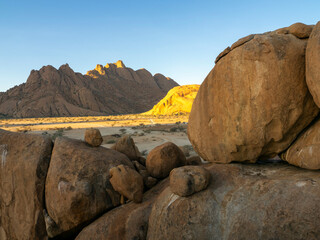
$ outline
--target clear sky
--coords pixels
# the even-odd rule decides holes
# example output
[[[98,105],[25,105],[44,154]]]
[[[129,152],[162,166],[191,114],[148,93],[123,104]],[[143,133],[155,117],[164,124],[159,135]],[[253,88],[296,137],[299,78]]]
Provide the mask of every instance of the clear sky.
[[[134,69],[145,68],[154,74],[159,72],[177,81],[180,85],[196,83],[200,84],[214,65],[214,59],[219,53],[238,39],[252,33],[260,33],[291,25],[296,22],[302,22],[308,24],[315,24],[320,18],[320,0],[295,0],[275,1],[243,0],[239,1],[223,0],[200,1],[186,0],[129,0],[100,1],[94,0],[83,1],[63,0],[26,0],[22,1],[10,0],[0,0],[0,91],[5,91],[10,88],[26,81],[31,69],[39,69],[44,65],[52,65],[57,68],[61,65],[67,63],[77,72],[85,73],[94,68],[96,64],[103,64],[115,62],[120,59],[129,67]]]

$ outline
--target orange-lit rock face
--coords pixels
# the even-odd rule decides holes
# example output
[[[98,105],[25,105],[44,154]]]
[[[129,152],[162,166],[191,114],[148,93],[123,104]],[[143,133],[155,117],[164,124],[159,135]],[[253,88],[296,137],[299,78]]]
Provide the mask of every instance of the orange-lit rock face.
[[[194,100],[196,96],[200,86],[198,85],[183,85],[185,86],[181,86],[175,87],[169,91],[167,95],[157,104],[149,111],[143,114],[150,115],[171,115],[179,113],[190,113],[192,106]]]
[[[260,157],[271,157],[286,149],[303,129],[312,121],[319,111],[308,90],[305,80],[305,55],[306,41],[301,40],[292,34],[280,34],[273,33],[255,35],[254,38],[235,48],[219,60],[202,84],[195,100],[190,114],[188,128],[188,136],[193,146],[202,158],[211,162],[228,163],[234,161],[243,161],[254,162]]]

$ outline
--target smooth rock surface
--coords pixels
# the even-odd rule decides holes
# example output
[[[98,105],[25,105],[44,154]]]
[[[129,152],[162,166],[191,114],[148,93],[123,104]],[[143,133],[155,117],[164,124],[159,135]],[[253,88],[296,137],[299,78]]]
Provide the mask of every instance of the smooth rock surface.
[[[301,134],[300,134],[298,138],[290,147],[286,152],[282,154],[282,158],[291,164],[299,167],[312,170],[316,170],[320,169],[320,121],[318,121]]]
[[[147,239],[153,240],[160,239],[172,240],[177,239],[209,239],[216,240],[249,239],[270,239],[287,240],[318,239],[320,232],[318,224],[320,213],[320,175],[318,171],[303,170],[286,164],[247,165],[243,164],[212,164],[207,168],[211,175],[211,183],[206,190],[199,192],[188,197],[180,197],[172,193],[169,186],[163,191],[154,204],[149,219],[148,234]]]
[[[180,148],[178,146],[171,142],[167,142],[151,150],[147,157],[146,164],[147,171],[149,172],[152,177],[159,178],[164,178],[168,176],[171,170],[177,167],[184,166],[186,163],[186,158],[184,154]]]
[[[94,147],[96,147],[100,146],[103,141],[103,139],[99,130],[100,129],[86,129],[85,133],[85,137],[84,138],[85,142]]]
[[[314,100],[318,107],[320,107],[320,71],[319,67],[320,63],[320,22],[318,22],[314,28],[309,38],[306,51],[306,81],[310,92],[313,97]]]
[[[82,224],[93,219],[107,210],[120,204],[120,195],[113,189],[109,180],[109,170],[121,164],[134,168],[131,162],[125,155],[113,150],[100,147],[93,148],[81,141],[61,137],[56,139],[54,147],[46,181],[46,190],[45,195],[48,214],[60,230],[64,232],[75,229]]]
[[[127,166],[123,165],[119,165],[119,166],[111,168],[110,171],[110,181],[114,189],[122,195],[123,195],[130,200],[135,201],[133,202],[139,203],[142,201],[143,195],[143,191],[144,187],[143,178],[137,171]]]
[[[126,155],[131,161],[138,160],[141,156],[141,154],[138,149],[130,135],[126,135],[122,137],[111,147],[111,148]]]
[[[46,239],[47,235],[46,231],[44,218],[42,212],[44,208],[44,197],[45,181],[50,160],[52,148],[52,143],[51,139],[43,136],[20,133],[14,133],[0,130],[0,214],[0,240],[17,240]]]
[[[210,180],[210,175],[208,171],[204,168],[199,166],[183,166],[185,167],[181,167],[173,169],[170,173],[170,188],[172,192],[178,195],[183,197],[188,196],[205,189],[208,185]]]
[[[220,60],[209,74],[202,84],[193,105],[188,124],[188,136],[195,150],[204,160],[221,163],[227,163],[235,161],[255,162],[259,157],[264,158],[272,157],[285,150],[305,127],[312,121],[319,111],[308,90],[305,80],[305,53],[306,41],[297,38],[291,34],[278,34],[274,33],[256,34],[254,38],[235,48]]]
[[[148,227],[149,216],[151,212],[152,206],[157,197],[162,190],[170,184],[167,178],[160,183],[156,186],[144,194],[143,202],[139,204],[133,202],[123,205],[108,212],[88,226],[81,231],[75,240],[94,240],[98,239],[111,240],[130,240],[137,239],[141,240],[146,239]]]

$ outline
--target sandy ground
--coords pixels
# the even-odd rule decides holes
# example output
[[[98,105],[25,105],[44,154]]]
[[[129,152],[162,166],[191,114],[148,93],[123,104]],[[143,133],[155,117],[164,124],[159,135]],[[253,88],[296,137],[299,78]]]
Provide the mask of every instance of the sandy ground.
[[[140,151],[145,155],[155,147],[169,141],[174,143],[179,146],[185,146],[185,148],[189,149],[191,156],[193,153],[192,148],[187,136],[187,123],[188,116],[175,116],[171,117],[165,116],[158,117],[152,116],[130,115],[126,115],[122,116],[100,117],[65,118],[48,118],[0,120],[0,128],[11,131],[26,132],[34,134],[48,134],[53,137],[59,136],[63,136],[75,139],[84,139],[84,133],[87,128],[98,128],[100,131],[104,139],[102,146],[109,148],[122,136],[127,135],[131,135]]]

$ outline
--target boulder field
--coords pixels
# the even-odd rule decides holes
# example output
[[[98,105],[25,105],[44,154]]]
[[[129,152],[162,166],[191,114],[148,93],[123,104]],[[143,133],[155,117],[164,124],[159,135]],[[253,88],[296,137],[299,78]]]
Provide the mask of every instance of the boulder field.
[[[297,23],[288,27],[262,34],[253,34],[241,39],[225,50],[216,59],[216,64],[201,86],[192,108],[188,128],[188,136],[199,156],[191,155],[172,143],[165,143],[151,150],[146,160],[141,154],[130,136],[123,136],[110,150],[101,146],[101,133],[95,129],[87,130],[83,141],[59,137],[54,142],[48,137],[25,133],[12,133],[0,129],[0,240],[63,239],[91,240],[102,239],[118,240],[147,239],[151,240],[202,239],[224,240],[239,239],[319,239],[320,231],[318,224],[320,217],[320,161],[318,157],[320,147],[320,119],[317,99],[318,89],[317,54],[313,53],[318,47],[319,23],[315,26]],[[267,159],[280,154],[283,160],[272,162]]]

